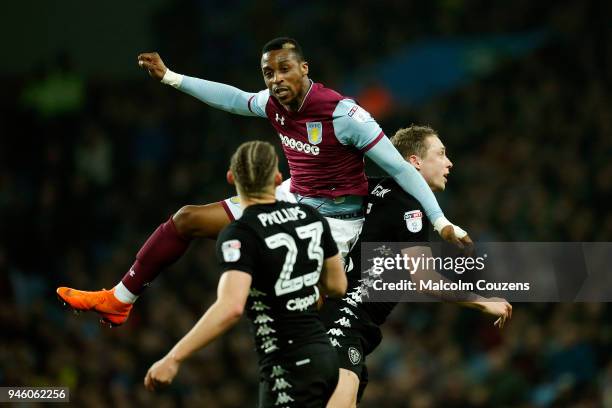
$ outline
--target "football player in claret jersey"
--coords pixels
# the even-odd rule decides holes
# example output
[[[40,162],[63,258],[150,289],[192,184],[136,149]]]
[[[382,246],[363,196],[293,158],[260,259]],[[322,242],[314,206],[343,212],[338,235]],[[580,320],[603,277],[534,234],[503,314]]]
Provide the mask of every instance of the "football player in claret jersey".
[[[229,225],[220,234],[217,241],[217,255],[223,272],[219,283],[217,300],[188,334],[164,358],[153,365],[146,375],[145,384],[149,390],[171,382],[178,370],[180,362],[196,350],[205,346],[234,324],[245,310],[252,323],[260,369],[259,407],[324,407],[337,385],[339,369],[337,355],[330,343],[316,309],[320,289],[327,296],[341,297],[346,292],[347,280],[327,220],[309,205],[276,201],[274,187],[282,180],[277,166],[278,160],[273,146],[265,142],[256,141],[242,144],[232,157],[228,180],[235,184],[244,210],[242,217]]]
[[[354,407],[363,392],[368,379],[365,357],[375,349],[382,340],[380,327],[398,302],[368,302],[368,279],[361,276],[361,242],[397,242],[410,243],[401,252],[417,258],[421,253],[431,257],[431,249],[422,245],[430,240],[428,236],[431,225],[423,214],[423,209],[419,202],[401,189],[393,179],[387,178],[370,179],[369,194],[366,200],[366,219],[359,239],[349,255],[347,270],[349,285],[346,296],[341,300],[327,299],[320,312],[328,330],[331,341],[338,353],[341,369],[339,385],[330,402],[335,407]],[[419,170],[433,191],[444,191],[452,164],[446,155],[445,147],[433,129],[423,126],[412,126],[398,131],[391,140],[400,153]],[[511,307],[504,299],[486,299],[474,294],[454,294],[441,292],[431,294],[444,300],[450,300],[498,317],[495,324],[501,327],[511,315]],[[424,279],[426,274],[431,279],[447,279],[433,271],[418,271],[413,277]]]
[[[423,177],[399,155],[375,120],[353,100],[309,79],[309,68],[300,46],[295,40],[283,37],[272,40],[263,47],[260,65],[266,89],[256,93],[245,92],[231,86],[175,73],[168,69],[157,53],[143,53],[138,56],[138,62],[153,78],[193,96],[213,107],[236,114],[266,118],[276,132],[288,162],[291,175],[285,194],[292,194],[300,201],[311,205],[329,219],[330,225],[342,256],[346,255],[356,240],[363,222],[363,198],[368,194],[368,185],[364,170],[364,156],[368,157],[381,167],[397,182],[401,189],[411,194],[422,206],[426,215],[443,238],[460,246],[468,240],[467,233],[447,220]],[[227,200],[214,204],[183,207],[153,233],[138,252],[132,266],[115,287],[109,290],[87,292],[64,287],[58,288],[57,294],[66,303],[76,310],[95,310],[106,321],[116,326],[125,322],[136,299],[164,268],[172,264],[184,254],[193,238],[206,237],[215,239],[220,230],[241,212],[236,202]]]

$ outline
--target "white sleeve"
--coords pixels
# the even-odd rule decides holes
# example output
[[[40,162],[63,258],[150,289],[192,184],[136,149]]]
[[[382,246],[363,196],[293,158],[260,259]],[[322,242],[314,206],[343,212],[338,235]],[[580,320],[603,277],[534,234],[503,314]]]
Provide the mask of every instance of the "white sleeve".
[[[382,134],[382,130],[378,124],[367,111],[350,99],[345,99],[338,102],[333,114],[333,121],[334,131],[338,140],[345,145],[350,145],[354,146],[360,150],[366,151],[375,144]]]
[[[259,92],[253,95],[249,101],[248,107],[255,115],[266,118],[267,117],[266,112],[266,107],[268,100],[270,96],[268,88]]]
[[[265,112],[265,106],[270,93],[267,89],[257,93],[252,93],[246,92],[232,86],[189,76],[183,75],[180,81],[169,84],[184,92],[193,96],[211,106],[229,112],[246,116],[255,116],[266,117]]]

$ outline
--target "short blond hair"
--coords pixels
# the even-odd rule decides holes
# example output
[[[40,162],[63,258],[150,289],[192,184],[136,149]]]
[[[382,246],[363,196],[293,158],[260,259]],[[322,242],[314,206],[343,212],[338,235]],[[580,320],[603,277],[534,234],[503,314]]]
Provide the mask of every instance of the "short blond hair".
[[[428,147],[426,141],[429,136],[437,136],[437,132],[429,126],[422,126],[412,125],[408,127],[399,129],[390,140],[403,157],[407,158],[413,154],[422,158],[426,156]]]

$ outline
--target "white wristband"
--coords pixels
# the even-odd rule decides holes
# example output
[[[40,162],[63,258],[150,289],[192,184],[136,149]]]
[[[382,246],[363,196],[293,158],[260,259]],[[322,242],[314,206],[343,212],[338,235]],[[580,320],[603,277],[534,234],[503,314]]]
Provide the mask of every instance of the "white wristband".
[[[456,225],[453,225],[454,231],[457,238],[461,239],[467,236],[467,232],[460,227]]]
[[[449,225],[453,225],[444,216],[440,216],[442,217],[437,218],[433,223],[434,230],[440,233],[441,230],[445,227]]]
[[[433,224],[434,228],[434,230],[440,233],[440,231],[444,228],[449,225],[452,225],[454,230],[455,235],[460,239],[464,238],[467,234],[467,232],[460,227],[451,223],[449,220],[442,216],[435,220]]]
[[[181,84],[183,79],[183,75],[175,73],[169,69],[166,69],[166,71],[161,81],[161,83],[166,84],[172,86],[176,88],[180,87]]]

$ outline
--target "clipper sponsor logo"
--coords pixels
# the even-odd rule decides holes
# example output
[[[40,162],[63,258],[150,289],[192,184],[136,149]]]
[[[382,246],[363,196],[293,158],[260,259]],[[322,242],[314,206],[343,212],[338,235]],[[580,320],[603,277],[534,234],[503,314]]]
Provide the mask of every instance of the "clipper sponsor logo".
[[[287,310],[292,311],[305,311],[311,306],[315,304],[319,296],[318,292],[313,294],[305,297],[291,299],[287,302],[286,306]]]
[[[294,139],[283,135],[279,133],[280,140],[283,145],[291,149],[296,151],[301,152],[315,156],[319,155],[320,151],[320,148],[301,141],[297,141]]]

